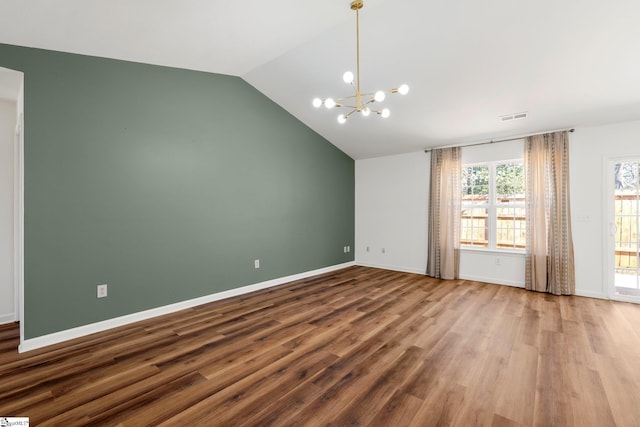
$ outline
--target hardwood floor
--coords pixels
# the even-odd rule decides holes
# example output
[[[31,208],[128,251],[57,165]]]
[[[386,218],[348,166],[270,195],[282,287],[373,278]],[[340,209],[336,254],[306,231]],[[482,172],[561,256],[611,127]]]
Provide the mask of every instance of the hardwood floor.
[[[640,426],[640,305],[576,297],[557,297],[509,287],[465,281],[441,281],[423,276],[361,267],[351,268],[191,309],[24,354],[17,354],[18,328],[14,325],[0,327],[0,416],[28,416],[35,426],[111,425],[116,426],[277,426],[364,425],[387,426]]]

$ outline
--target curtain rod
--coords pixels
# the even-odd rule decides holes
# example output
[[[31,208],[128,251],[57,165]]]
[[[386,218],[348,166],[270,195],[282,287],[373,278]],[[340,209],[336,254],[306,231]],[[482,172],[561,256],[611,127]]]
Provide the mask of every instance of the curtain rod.
[[[530,134],[517,137],[499,140],[492,140],[483,142],[473,143],[465,145],[453,146],[437,147],[423,150],[426,153],[428,153],[435,149],[445,148],[458,147],[468,147],[484,145],[512,141],[523,139],[527,137],[540,134],[536,133],[534,134]],[[575,132],[575,128],[570,128],[572,129],[565,130],[571,133]],[[559,132],[557,131],[553,131],[551,132],[543,132],[546,133]]]

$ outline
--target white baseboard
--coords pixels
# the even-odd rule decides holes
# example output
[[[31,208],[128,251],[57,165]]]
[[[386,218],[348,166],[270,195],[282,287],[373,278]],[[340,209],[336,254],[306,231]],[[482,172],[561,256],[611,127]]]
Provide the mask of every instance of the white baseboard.
[[[498,278],[482,277],[469,275],[460,276],[460,279],[482,282],[493,284],[503,285],[524,288],[524,283],[515,281],[510,281]],[[376,268],[395,271],[419,274],[425,275],[426,267],[423,269],[390,265],[373,264],[360,262],[356,262],[356,265],[360,266]]]
[[[334,271],[355,265],[354,261],[275,279],[217,293],[152,309],[78,327],[30,339],[21,340],[18,350],[21,353],[85,336],[117,327],[163,315],[219,300],[232,297],[267,288],[280,285],[309,277]]]
[[[609,299],[606,295],[600,292],[586,291],[581,291],[583,290],[576,289],[575,294],[577,296],[593,298],[600,299]]]
[[[521,288],[525,287],[524,282],[516,281],[511,281],[493,277],[485,277],[469,275],[462,275],[460,279],[480,282],[492,284],[503,285]],[[420,274],[425,274],[425,272],[414,268],[401,267],[397,266],[383,265],[372,264],[360,262],[356,262],[356,265],[360,266],[384,269],[388,270]],[[601,299],[610,299],[605,295],[599,292],[587,291],[582,291],[577,288],[575,295],[577,296]]]
[[[469,276],[461,276],[460,279],[469,280],[494,284],[525,288],[525,284],[523,282],[507,281],[500,279],[496,278],[492,278]],[[593,298],[602,299],[610,299],[603,294],[598,292],[588,291],[583,291],[576,289],[575,295],[577,296]]]
[[[0,314],[0,325],[2,324],[6,324],[16,322],[16,320],[15,313],[11,313],[7,314]]]
[[[360,262],[356,262],[355,265],[366,267],[376,268],[395,271],[404,272],[409,273],[420,274],[424,275],[426,270],[427,269],[420,269],[409,267],[390,265],[373,264]]]
[[[503,285],[515,287],[524,288],[525,284],[523,282],[506,280],[499,278],[489,277],[485,277],[469,275],[461,275],[459,278],[463,280],[467,280],[493,284]]]

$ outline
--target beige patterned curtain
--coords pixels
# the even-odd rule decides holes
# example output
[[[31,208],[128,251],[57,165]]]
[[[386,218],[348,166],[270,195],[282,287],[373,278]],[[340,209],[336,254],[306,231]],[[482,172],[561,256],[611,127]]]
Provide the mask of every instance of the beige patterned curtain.
[[[524,157],[526,178],[526,272],[525,285],[526,289],[561,295],[570,295],[575,293],[574,257],[570,218],[569,153],[568,131],[533,136],[525,139],[525,153]]]
[[[431,168],[429,210],[429,225],[427,269],[426,274],[433,277],[445,279],[454,279],[458,277],[459,265],[459,243],[461,212],[461,147],[452,148],[438,149],[431,151]]]

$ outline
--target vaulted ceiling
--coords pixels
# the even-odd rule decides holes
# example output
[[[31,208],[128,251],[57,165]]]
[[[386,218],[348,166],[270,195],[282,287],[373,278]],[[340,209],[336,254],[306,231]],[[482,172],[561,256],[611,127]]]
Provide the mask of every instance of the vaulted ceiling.
[[[636,0],[539,0],[527,2],[516,0],[463,0],[453,1],[411,0],[366,0],[360,14],[362,90],[367,92],[410,84],[410,94],[389,96],[383,103],[391,109],[391,117],[352,117],[342,126],[336,120],[338,111],[312,108],[312,98],[350,96],[351,90],[341,79],[345,70],[355,71],[355,14],[349,8],[350,0],[163,0],[3,0],[0,4],[0,43],[20,45],[240,76],[355,159],[422,150],[429,147],[466,143],[552,130],[640,119],[640,3]],[[501,123],[498,116],[527,111],[528,119]]]

